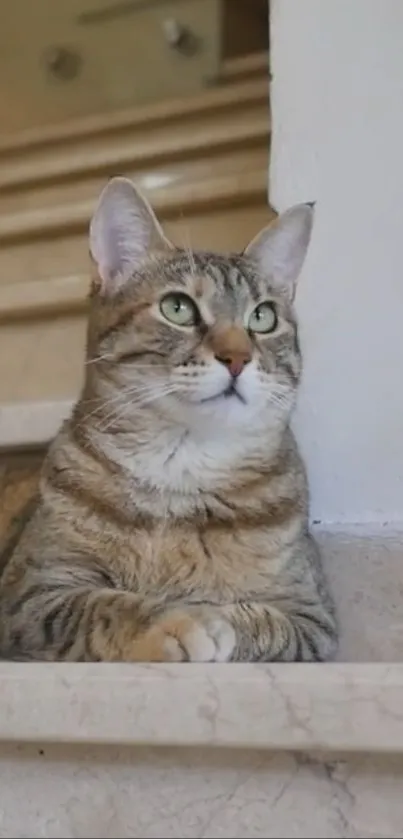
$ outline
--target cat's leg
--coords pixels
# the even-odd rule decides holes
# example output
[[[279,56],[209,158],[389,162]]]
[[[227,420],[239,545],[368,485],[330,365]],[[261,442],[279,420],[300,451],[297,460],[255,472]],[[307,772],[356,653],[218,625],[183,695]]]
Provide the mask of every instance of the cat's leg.
[[[279,567],[278,577],[269,588],[267,598],[259,597],[258,602],[245,598],[244,602],[223,607],[221,613],[232,625],[236,633],[236,646],[231,660],[244,661],[301,661],[308,662],[331,660],[337,650],[338,634],[334,604],[325,579],[318,547],[308,532],[304,533]]]
[[[133,594],[105,589],[65,589],[42,590],[27,589],[16,602],[7,604],[7,609],[3,608],[0,623],[0,655],[7,658],[33,660],[106,661],[318,661],[330,658],[335,648],[336,632],[333,615],[318,604],[306,603],[283,609],[270,603],[246,602],[216,606],[188,606],[161,614],[155,604],[148,604]]]
[[[134,595],[107,589],[73,587],[53,588],[36,584],[19,590],[15,599],[2,593],[2,604],[0,622],[0,656],[15,660],[90,661],[148,660],[152,650],[137,650],[135,637],[147,624],[147,612],[140,600]]]
[[[333,613],[318,603],[309,602],[278,604],[249,601],[217,606],[212,605],[192,606],[169,613],[156,623],[149,633],[164,631],[167,636],[173,637],[184,652],[183,659],[190,661],[250,661],[305,662],[326,661],[334,655],[337,645],[337,631]]]
[[[293,555],[285,562],[278,580],[269,586],[267,597],[245,598],[240,602],[218,605],[188,605],[183,613],[176,612],[163,618],[166,633],[170,633],[170,621],[177,626],[187,615],[186,638],[181,640],[182,646],[187,649],[189,660],[205,660],[202,639],[201,627],[221,626],[220,633],[225,634],[224,626],[231,626],[234,633],[234,641],[232,651],[222,648],[213,660],[250,661],[306,661],[324,661],[333,657],[337,648],[337,628],[334,606],[326,585],[317,548],[310,536],[306,535],[295,547]],[[189,619],[193,618],[193,628]],[[276,582],[276,595],[273,589]]]
[[[4,580],[0,591],[0,657],[17,660],[80,661],[139,661],[226,660],[232,653],[235,643],[235,632],[219,614],[204,614],[202,623],[183,610],[164,611],[164,603],[147,601],[131,593],[101,586],[101,579],[94,573],[91,586],[88,571],[73,569],[69,564],[67,573],[75,579],[75,584],[50,584],[48,573],[42,581],[37,573],[31,576],[28,571],[22,581],[17,584]],[[53,574],[63,580],[67,574],[65,567],[59,571],[53,567]]]
[[[92,661],[319,661],[331,658],[336,648],[337,632],[332,602],[327,592],[315,546],[308,540],[302,561],[299,553],[299,575],[293,574],[282,598],[268,597],[266,602],[246,598],[241,602],[218,605],[200,605],[184,604],[179,607],[167,609],[164,601],[147,602],[137,595],[105,586],[105,572],[95,570],[88,561],[75,565],[71,562],[61,565],[25,567],[25,575],[20,568],[4,573],[0,590],[0,656],[14,659]]]
[[[309,602],[290,604],[286,606],[251,601],[222,607],[220,613],[234,628],[236,635],[236,644],[230,660],[235,661],[298,662],[316,662],[329,660],[334,656],[337,646],[337,632],[334,615],[317,603]]]

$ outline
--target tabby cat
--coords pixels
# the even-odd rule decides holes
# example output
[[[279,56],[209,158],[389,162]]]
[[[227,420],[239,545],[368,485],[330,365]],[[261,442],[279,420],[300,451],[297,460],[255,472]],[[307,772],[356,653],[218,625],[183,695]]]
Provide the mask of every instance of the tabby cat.
[[[167,239],[147,202],[127,179],[114,177],[104,189],[90,226],[90,248],[94,269],[90,305],[84,387],[76,407],[50,447],[42,472],[37,506],[5,568],[0,585],[0,656],[14,660],[123,661],[321,661],[334,655],[337,635],[334,611],[314,541],[309,533],[306,477],[289,424],[301,370],[301,359],[292,304],[295,286],[309,242],[313,218],[312,205],[298,205],[288,211],[257,236],[241,255],[223,256],[177,249]]]

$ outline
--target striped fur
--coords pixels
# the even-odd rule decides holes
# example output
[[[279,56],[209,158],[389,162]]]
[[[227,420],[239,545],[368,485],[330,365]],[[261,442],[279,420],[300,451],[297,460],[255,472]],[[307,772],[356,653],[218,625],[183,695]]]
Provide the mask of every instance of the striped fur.
[[[328,659],[336,649],[336,620],[315,544],[308,531],[308,497],[305,473],[289,424],[302,365],[291,298],[272,275],[263,272],[254,252],[226,257],[154,248],[114,290],[105,292],[100,266],[91,298],[84,386],[78,404],[50,448],[42,472],[38,504],[6,566],[0,582],[0,655],[21,660],[119,661],[316,661]],[[163,294],[172,289],[184,291],[196,302],[201,314],[200,324],[182,329],[165,321],[157,304]],[[246,327],[248,314],[260,301],[272,301],[277,313],[277,328],[268,335],[251,334]],[[236,382],[240,395],[221,395],[228,385],[228,370],[218,359],[231,354],[248,353],[248,363]]]

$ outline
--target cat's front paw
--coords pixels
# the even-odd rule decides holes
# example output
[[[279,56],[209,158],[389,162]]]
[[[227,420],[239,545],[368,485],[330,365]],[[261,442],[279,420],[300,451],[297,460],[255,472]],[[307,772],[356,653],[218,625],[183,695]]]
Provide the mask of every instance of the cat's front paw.
[[[162,641],[164,661],[218,662],[224,662],[229,660],[235,648],[236,639],[234,630],[227,620],[221,615],[219,607],[196,606],[183,610],[176,610],[169,613],[159,620],[156,628],[165,635]]]

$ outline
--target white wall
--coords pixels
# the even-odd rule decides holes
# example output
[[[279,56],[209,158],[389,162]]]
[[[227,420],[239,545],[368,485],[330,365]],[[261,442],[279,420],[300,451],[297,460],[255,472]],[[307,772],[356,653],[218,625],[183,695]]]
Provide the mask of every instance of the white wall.
[[[278,211],[299,200],[317,200],[317,216],[313,240],[301,280],[298,299],[305,364],[305,377],[295,426],[310,470],[313,518],[334,522],[403,522],[403,1],[395,0],[272,0],[272,91],[273,137],[270,179],[270,200]]]

